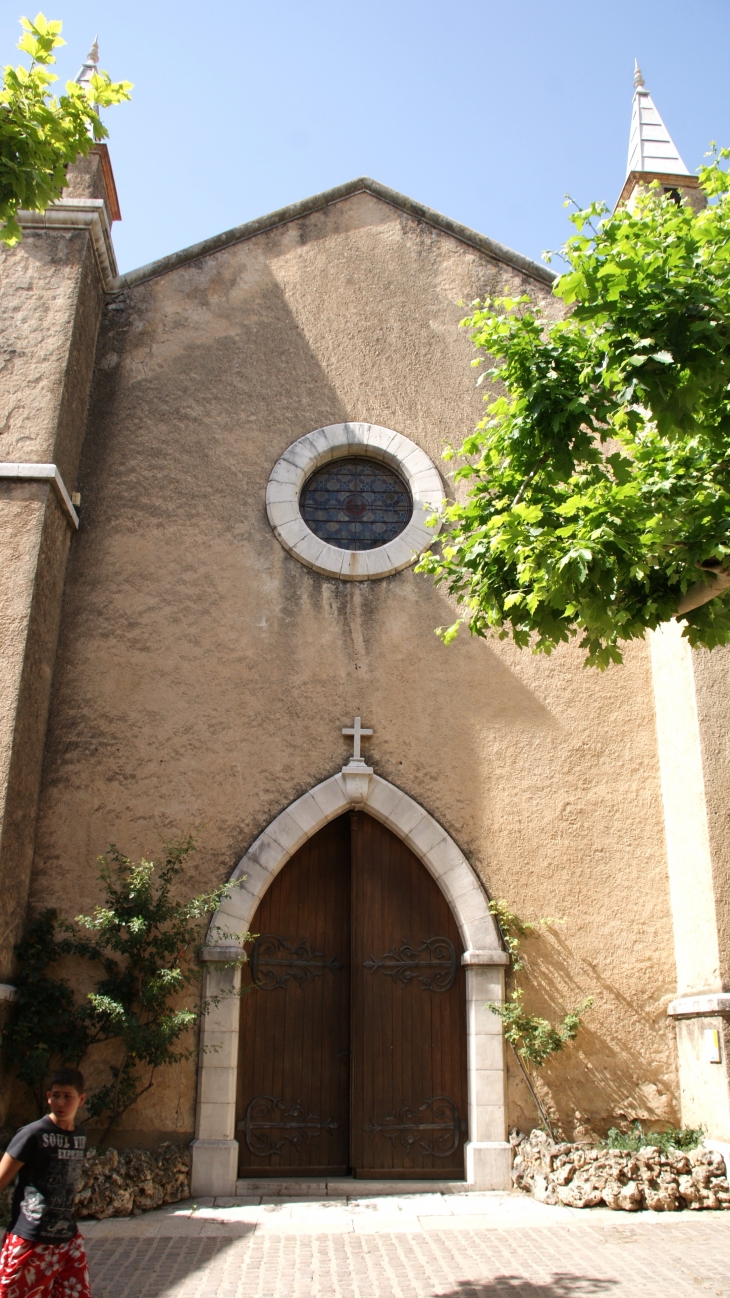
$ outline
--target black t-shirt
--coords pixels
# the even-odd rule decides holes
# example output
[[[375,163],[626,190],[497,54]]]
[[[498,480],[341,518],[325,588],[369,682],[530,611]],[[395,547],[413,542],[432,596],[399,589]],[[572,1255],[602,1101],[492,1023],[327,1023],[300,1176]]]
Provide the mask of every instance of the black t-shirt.
[[[86,1135],[83,1127],[75,1126],[73,1131],[66,1131],[46,1116],[20,1129],[9,1143],[6,1152],[24,1165],[19,1171],[13,1199],[11,1220],[7,1230],[29,1242],[47,1244],[64,1243],[73,1238],[78,1230],[73,1214],[74,1201],[85,1155]]]

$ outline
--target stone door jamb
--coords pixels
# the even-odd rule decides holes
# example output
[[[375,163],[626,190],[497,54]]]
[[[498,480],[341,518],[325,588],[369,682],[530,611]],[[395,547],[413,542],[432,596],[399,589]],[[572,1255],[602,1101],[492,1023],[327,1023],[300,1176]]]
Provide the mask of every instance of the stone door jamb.
[[[340,772],[316,786],[277,816],[246,852],[230,878],[237,885],[213,917],[201,959],[204,963],[203,998],[218,998],[202,1021],[192,1179],[192,1195],[234,1195],[237,1175],[238,1143],[235,1138],[236,1085],[239,1050],[240,969],[224,963],[241,957],[241,936],[249,930],[258,905],[272,880],[298,848],[327,823],[353,807],[365,810],[399,836],[425,865],[445,895],[455,917],[465,949],[467,1019],[468,1137],[465,1147],[466,1182],[475,1189],[508,1189],[510,1184],[510,1152],[506,1137],[505,1057],[501,1020],[488,1009],[488,1003],[504,1000],[504,969],[508,961],[481,882],[456,844],[429,813],[405,793],[375,774],[359,782]]]

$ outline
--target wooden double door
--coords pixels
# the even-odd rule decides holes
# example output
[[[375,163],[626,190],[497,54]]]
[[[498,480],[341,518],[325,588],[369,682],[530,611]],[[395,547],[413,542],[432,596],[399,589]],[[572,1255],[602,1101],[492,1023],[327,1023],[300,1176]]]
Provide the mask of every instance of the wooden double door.
[[[242,997],[237,1109],[240,1176],[317,1176],[350,1174],[368,1178],[459,1178],[464,1176],[463,1146],[466,1132],[466,1023],[463,951],[456,925],[443,894],[415,855],[392,833],[364,812],[351,812],[326,826],[292,857],[266,893],[253,920]]]

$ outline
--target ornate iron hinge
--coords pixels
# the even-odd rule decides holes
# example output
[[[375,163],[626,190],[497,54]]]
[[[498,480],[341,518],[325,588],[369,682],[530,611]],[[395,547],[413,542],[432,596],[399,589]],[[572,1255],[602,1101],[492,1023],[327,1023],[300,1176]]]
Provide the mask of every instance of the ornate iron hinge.
[[[439,992],[448,991],[454,984],[458,967],[457,956],[453,945],[448,938],[437,936],[423,940],[416,950],[405,938],[398,949],[394,948],[377,959],[371,955],[364,963],[364,967],[374,973],[379,970],[397,982],[407,985],[415,979],[419,982],[422,989]]]
[[[333,957],[326,961],[323,953],[314,951],[307,939],[300,939],[296,943],[272,934],[262,934],[256,939],[250,959],[251,975],[254,984],[261,990],[275,990],[284,988],[290,978],[301,985],[324,975],[325,970],[334,973],[343,967],[342,963]]]
[[[339,1128],[339,1122],[332,1118],[322,1120],[309,1109],[306,1113],[300,1102],[287,1109],[282,1097],[259,1095],[249,1103],[244,1119],[238,1122],[237,1129],[243,1130],[247,1147],[255,1155],[264,1156],[278,1152],[287,1141],[296,1149],[305,1141],[309,1144],[311,1140],[325,1132],[330,1133]],[[278,1140],[273,1139],[271,1132],[282,1132]]]
[[[453,1153],[458,1147],[461,1132],[466,1130],[466,1122],[460,1118],[457,1106],[448,1097],[435,1097],[426,1101],[415,1110],[405,1100],[397,1115],[395,1109],[381,1122],[372,1120],[362,1129],[368,1134],[380,1134],[393,1141],[397,1140],[408,1151],[417,1144],[423,1152],[438,1157],[445,1157]],[[427,1132],[439,1133],[427,1137]]]

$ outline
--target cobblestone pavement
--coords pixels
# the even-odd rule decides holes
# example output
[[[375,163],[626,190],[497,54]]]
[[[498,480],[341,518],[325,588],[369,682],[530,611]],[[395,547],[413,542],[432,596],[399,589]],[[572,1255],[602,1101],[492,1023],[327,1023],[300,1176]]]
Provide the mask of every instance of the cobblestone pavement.
[[[226,1200],[180,1205],[141,1217],[82,1224],[90,1260],[94,1298],[495,1298],[508,1294],[526,1298],[587,1298],[591,1295],[624,1298],[683,1298],[687,1295],[730,1298],[730,1213],[636,1214],[549,1208],[522,1196],[495,1193],[452,1196],[425,1194],[334,1201]]]

